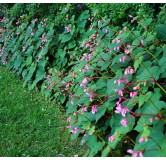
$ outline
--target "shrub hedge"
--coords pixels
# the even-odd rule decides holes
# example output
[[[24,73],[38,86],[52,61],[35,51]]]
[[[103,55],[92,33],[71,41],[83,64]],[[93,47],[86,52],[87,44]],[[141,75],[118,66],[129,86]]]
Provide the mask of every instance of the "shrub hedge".
[[[165,151],[166,147],[165,124],[166,120],[165,103],[166,86],[165,82],[166,76],[165,72],[166,50],[165,39],[166,41],[166,24],[162,23],[166,15],[162,13],[166,5],[134,4],[65,4],[59,5],[27,4],[15,4],[9,11],[3,23],[5,27],[1,39],[1,49],[0,54],[2,64],[16,73],[22,76],[24,80],[24,85],[31,89],[38,87],[44,95],[59,103],[63,104],[69,116],[67,120],[69,123],[68,127],[72,138],[82,137],[80,144],[87,145],[89,149],[86,156],[156,156],[166,156]],[[46,9],[50,15],[44,13]],[[156,8],[161,9],[158,12]],[[21,10],[17,9],[21,6]]]

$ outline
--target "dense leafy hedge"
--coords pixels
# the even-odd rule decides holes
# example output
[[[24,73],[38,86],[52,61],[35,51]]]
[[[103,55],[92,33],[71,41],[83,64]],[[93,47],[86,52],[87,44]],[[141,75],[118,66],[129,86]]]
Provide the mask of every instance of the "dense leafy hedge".
[[[153,19],[154,10],[149,8],[145,5],[128,4],[122,5],[107,5],[115,12],[109,15],[96,14],[96,12],[103,13],[105,9],[100,11],[93,4],[81,5],[63,4],[58,11],[57,18],[54,22],[52,18],[48,19],[34,18],[29,21],[26,14],[17,19],[12,19],[6,18],[5,22],[5,29],[1,38],[1,62],[7,67],[23,77],[25,81],[23,85],[28,85],[30,90],[37,86],[45,96],[50,97],[65,106],[69,116],[67,120],[70,124],[67,126],[72,134],[72,139],[82,136],[81,145],[85,144],[89,146],[88,156],[166,156],[165,149],[166,149],[165,124],[166,120],[165,103],[166,86],[165,82],[166,76],[165,72],[166,68],[166,45],[164,44],[166,39],[165,24],[159,24],[164,16],[159,12],[157,21]],[[141,16],[142,10],[148,12],[147,16]],[[124,8],[124,12],[119,11],[117,7]],[[119,19],[124,20],[123,24],[119,24]],[[133,6],[138,9],[134,12]],[[127,14],[133,11],[133,15]],[[116,14],[120,13],[117,18]],[[63,17],[64,21],[60,21]],[[94,9],[87,9],[90,7]]]

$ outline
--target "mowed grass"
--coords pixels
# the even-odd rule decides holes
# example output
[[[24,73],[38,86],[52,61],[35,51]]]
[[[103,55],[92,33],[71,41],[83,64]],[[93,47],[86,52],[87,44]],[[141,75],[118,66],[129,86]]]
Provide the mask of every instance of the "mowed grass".
[[[35,91],[30,91],[26,88],[22,87],[23,82],[14,74],[11,72],[6,70],[6,68],[0,66],[0,156],[14,156],[12,157],[21,156],[38,156],[43,157],[54,156],[54,157],[58,156],[73,157],[74,155],[83,156],[85,152],[81,147],[78,142],[70,140],[70,136],[68,131],[66,128],[66,117],[65,112],[60,111],[59,106],[52,102],[46,101],[40,94]]]

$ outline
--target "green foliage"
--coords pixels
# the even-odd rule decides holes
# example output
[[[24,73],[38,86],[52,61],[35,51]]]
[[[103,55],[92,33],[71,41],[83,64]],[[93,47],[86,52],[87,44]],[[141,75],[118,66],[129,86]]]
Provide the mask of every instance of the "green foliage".
[[[158,15],[157,16],[157,23],[160,24],[166,24],[166,4],[165,4],[159,8],[161,9]]]
[[[166,42],[166,25],[162,24],[158,25],[157,24],[156,29],[157,35],[160,41]]]
[[[101,4],[98,6],[95,4],[87,4],[84,6],[65,4],[58,9],[54,22],[52,16],[47,19],[41,19],[25,22],[20,20],[19,27],[14,27],[10,19],[5,21],[7,27],[2,37],[2,43],[5,48],[1,47],[1,62],[24,78],[24,86],[27,84],[30,90],[38,86],[43,94],[64,105],[69,115],[68,121],[70,122],[69,130],[72,134],[72,140],[82,136],[81,145],[85,144],[90,148],[86,156],[128,156],[132,151],[132,156],[150,155],[151,150],[161,150],[153,153],[156,157],[160,152],[162,157],[164,155],[163,151],[165,146],[161,141],[165,141],[165,131],[163,126],[166,122],[165,117],[165,104],[164,97],[166,93],[165,84],[165,57],[166,47],[164,43],[164,29],[163,25],[158,25],[155,31],[156,23],[154,19],[154,12],[153,7],[147,4]],[[159,140],[154,130],[158,130],[158,123],[162,123],[160,129],[164,133]],[[149,13],[143,17],[144,13]],[[74,10],[76,13],[72,14]]]

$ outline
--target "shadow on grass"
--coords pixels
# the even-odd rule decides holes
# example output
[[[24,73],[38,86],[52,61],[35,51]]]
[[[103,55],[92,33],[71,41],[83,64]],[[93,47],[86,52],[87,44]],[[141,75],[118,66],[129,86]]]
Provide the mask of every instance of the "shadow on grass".
[[[6,70],[6,68],[0,66],[0,145],[0,156],[14,156],[12,157],[21,156],[38,156],[51,157],[62,156],[73,157],[74,155],[83,156],[87,151],[79,146],[79,142],[73,141],[70,140],[70,136],[68,131],[66,128],[66,115],[59,110],[59,106],[53,102],[51,103],[47,101],[38,93],[34,91],[30,91],[26,88],[22,88],[22,81],[16,76],[11,72]]]

